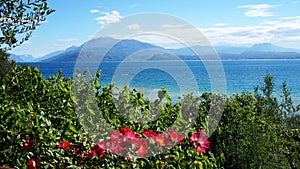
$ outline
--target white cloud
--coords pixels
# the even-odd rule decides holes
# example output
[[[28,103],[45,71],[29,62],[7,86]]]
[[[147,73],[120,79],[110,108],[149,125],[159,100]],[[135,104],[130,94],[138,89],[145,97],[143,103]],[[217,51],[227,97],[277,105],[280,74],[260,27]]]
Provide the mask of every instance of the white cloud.
[[[88,12],[92,13],[99,13],[100,11],[96,9],[93,9]]]
[[[215,23],[217,24],[213,24],[213,26],[218,27],[222,27],[228,25],[227,23]]]
[[[295,48],[300,49],[300,20],[278,20],[270,21],[264,20],[260,25],[252,26],[233,26],[221,27],[201,28],[197,28],[200,32],[194,31],[196,30],[192,28],[182,27],[175,28],[171,27],[168,29],[160,29],[156,37],[143,37],[138,40],[141,40],[158,45],[169,48],[175,48],[180,47],[180,43],[191,45],[206,45],[205,36],[211,44],[216,45],[246,46],[250,46],[257,43],[263,43],[267,42],[276,44],[281,46]],[[179,39],[167,40],[159,37],[174,37]],[[205,37],[198,36],[202,33]]]
[[[99,22],[97,23],[100,23],[102,25],[104,25],[114,23],[120,22],[121,17],[122,18],[119,12],[115,10],[114,10],[110,12],[103,12],[101,13],[105,16],[101,16],[95,19]]]
[[[300,16],[291,16],[287,17],[283,17],[279,19],[286,20],[291,20],[296,19],[300,19]]]
[[[253,5],[247,5],[237,6],[237,8],[243,8],[248,10],[244,13],[244,14],[249,17],[265,17],[274,16],[274,13],[269,11],[267,11],[271,8],[277,7],[278,5],[261,4],[257,4]]]
[[[140,30],[141,26],[138,24],[130,24],[132,25],[128,25],[127,28],[127,29],[134,30]]]
[[[71,42],[79,40],[76,38],[67,38],[65,39],[58,39],[58,41],[63,42]]]
[[[217,28],[208,28],[200,29],[203,34],[214,44],[231,45],[252,45],[256,43],[269,42],[283,45],[288,44],[294,44],[294,46],[285,46],[288,47],[294,47],[300,49],[300,20],[284,21],[264,21],[258,26],[233,27]]]
[[[279,21],[273,20],[265,20],[260,23],[262,25],[274,25],[279,23]]]

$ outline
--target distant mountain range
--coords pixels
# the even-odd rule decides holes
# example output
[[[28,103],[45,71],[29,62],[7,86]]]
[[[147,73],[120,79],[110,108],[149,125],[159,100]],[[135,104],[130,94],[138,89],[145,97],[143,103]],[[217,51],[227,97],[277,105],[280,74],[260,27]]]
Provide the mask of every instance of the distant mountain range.
[[[56,51],[39,58],[34,58],[29,55],[19,55],[11,54],[9,58],[18,62],[75,62],[80,54],[80,60],[89,61],[95,57],[103,57],[103,61],[121,61],[125,59],[138,61],[145,60],[174,60],[176,56],[183,60],[193,60],[198,58],[194,51],[201,51],[197,53],[205,55],[209,59],[213,49],[207,46],[195,46],[188,48],[168,49],[148,43],[143,42],[131,39],[120,40],[108,37],[101,37],[101,38],[89,40],[80,46],[73,46],[61,51]],[[300,59],[300,51],[292,48],[285,48],[268,43],[263,43],[261,44],[256,44],[251,47],[216,46],[215,49],[219,56],[223,60],[253,59]],[[111,49],[108,52],[107,49]]]
[[[9,52],[10,57],[9,55],[9,60],[13,60],[17,62],[34,62],[35,60],[35,58],[30,55],[18,55],[10,53]]]

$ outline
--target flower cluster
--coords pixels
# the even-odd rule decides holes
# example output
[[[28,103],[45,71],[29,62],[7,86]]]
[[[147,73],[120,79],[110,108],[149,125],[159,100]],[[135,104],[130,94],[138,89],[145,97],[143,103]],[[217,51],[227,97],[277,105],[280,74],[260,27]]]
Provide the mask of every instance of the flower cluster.
[[[70,150],[71,149],[71,145],[70,142],[66,142],[62,141],[58,144],[58,147],[66,150]]]
[[[190,138],[190,142],[197,150],[200,154],[202,153],[206,153],[206,152],[210,147],[210,142],[209,142],[207,137],[204,131],[202,130],[201,130],[196,133],[192,133],[192,134]]]
[[[149,147],[154,144],[159,148],[163,148],[167,146],[171,146],[177,143],[184,144],[185,137],[179,133],[171,129],[166,133],[159,133],[149,130],[144,130],[141,134],[137,134],[128,127],[125,128],[120,128],[119,131],[113,131],[110,133],[109,140],[99,142],[92,147],[91,151],[86,154],[80,148],[71,146],[71,143],[66,141],[62,141],[58,143],[58,147],[72,153],[77,156],[84,158],[90,159],[96,156],[99,158],[101,158],[105,156],[107,152],[109,152],[120,155],[124,155],[126,160],[130,160],[133,154],[138,156],[136,157],[143,158],[149,154]],[[189,141],[196,149],[199,153],[206,153],[210,147],[210,143],[204,131],[202,129],[196,133],[192,133],[189,139]],[[27,150],[33,147],[34,145],[33,141],[29,139],[23,139],[23,143],[20,148]],[[39,159],[30,159],[26,164],[29,169],[36,169]]]
[[[93,147],[91,152],[88,155],[88,159],[96,155],[100,158],[104,156],[106,150],[112,153],[126,156],[126,159],[130,159],[131,154],[135,154],[139,157],[142,158],[149,154],[149,141],[151,141],[161,147],[173,145],[179,142],[183,143],[185,137],[172,129],[171,129],[165,134],[158,133],[150,130],[144,130],[140,135],[133,131],[128,127],[124,128],[120,128],[119,131],[112,131],[110,134],[110,139],[106,141],[99,142]],[[150,138],[147,142],[146,138]]]
[[[119,132],[113,131],[110,134],[110,139],[106,141],[99,142],[93,147],[91,152],[88,154],[88,158],[95,156],[93,155],[97,155],[99,158],[104,156],[105,155],[105,151],[109,151],[115,154],[126,154],[130,152],[133,153],[137,153],[138,157],[146,157],[144,156],[148,154],[148,142],[144,139],[140,137],[140,135],[131,130],[129,127],[125,127],[127,128],[120,128]]]
[[[160,133],[155,137],[153,138],[156,143],[157,144],[162,147],[165,146],[170,146],[175,144],[179,142],[182,144],[184,141],[185,137],[179,133],[174,131],[175,130],[171,129],[167,132],[169,133],[164,134],[160,134]]]
[[[94,147],[93,145],[91,152],[90,151],[87,155],[87,159],[88,157],[89,159],[96,155],[100,158],[104,156],[105,156],[106,147],[105,142],[98,142]]]
[[[39,161],[39,160],[30,159],[26,164],[27,168],[30,169],[37,169],[37,165]]]

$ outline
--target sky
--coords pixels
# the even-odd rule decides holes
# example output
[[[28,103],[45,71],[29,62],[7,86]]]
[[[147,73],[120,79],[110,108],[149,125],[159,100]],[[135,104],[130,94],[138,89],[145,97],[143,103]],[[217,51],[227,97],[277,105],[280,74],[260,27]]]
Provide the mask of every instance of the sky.
[[[78,46],[89,40],[95,34],[110,24],[118,23],[127,18],[133,15],[139,15],[145,13],[160,13],[177,17],[192,25],[204,35],[213,46],[251,46],[258,43],[272,43],[284,47],[300,49],[300,0],[218,0],[212,0],[208,1],[200,0],[102,0],[48,0],[49,6],[57,11],[48,16],[46,22],[41,24],[33,33],[31,39],[18,47],[14,48],[11,52],[15,54],[29,54],[35,57],[41,57],[54,51],[63,50],[72,46]],[[168,48],[177,47],[158,40],[152,42]],[[128,29],[136,30],[141,29],[139,24],[128,25]],[[175,30],[180,32],[185,36],[194,36],[179,28]]]

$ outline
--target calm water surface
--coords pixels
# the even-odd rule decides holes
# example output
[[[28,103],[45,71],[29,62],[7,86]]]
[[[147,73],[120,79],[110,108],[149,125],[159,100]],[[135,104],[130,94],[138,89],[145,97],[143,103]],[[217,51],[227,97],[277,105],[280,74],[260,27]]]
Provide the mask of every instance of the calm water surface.
[[[156,95],[156,91],[162,87],[167,87],[172,98],[176,98],[183,92],[187,91],[196,83],[197,87],[200,92],[208,91],[208,92],[212,91],[211,82],[210,77],[212,73],[208,73],[206,66],[205,68],[206,63],[199,61],[187,61],[183,62],[167,61],[153,61],[149,62],[129,62],[125,64],[121,62],[102,62],[98,69],[102,69],[101,84],[107,84],[113,81],[116,82],[118,86],[123,86],[127,83],[132,88],[134,87],[144,91],[146,96]],[[220,75],[224,72],[226,85],[226,92],[229,96],[234,93],[247,91],[252,92],[254,87],[263,83],[263,78],[267,73],[271,75],[275,78],[275,93],[279,96],[280,86],[285,80],[292,91],[293,99],[298,103],[300,103],[300,86],[298,85],[300,80],[300,60],[229,60],[221,62],[223,72],[214,72],[213,75],[223,77]],[[57,73],[61,68],[63,72],[64,77],[73,77],[75,63],[27,63],[27,65],[34,66],[39,66],[41,72],[46,78]],[[213,66],[216,61],[206,61]],[[196,81],[192,81],[194,77]]]

